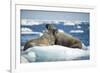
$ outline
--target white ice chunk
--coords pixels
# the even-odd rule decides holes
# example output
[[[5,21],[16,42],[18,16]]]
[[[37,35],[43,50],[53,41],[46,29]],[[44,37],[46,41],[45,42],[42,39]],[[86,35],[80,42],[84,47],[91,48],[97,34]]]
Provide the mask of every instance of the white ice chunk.
[[[44,61],[42,62],[47,61],[62,61],[69,60],[80,59],[81,57],[85,57],[89,56],[89,51],[87,50],[83,50],[76,48],[75,49],[62,46],[58,45],[55,45],[51,46],[35,46],[31,48],[30,48],[27,50],[25,51],[28,52],[27,56],[27,60],[28,58],[30,62],[38,61],[40,62]]]

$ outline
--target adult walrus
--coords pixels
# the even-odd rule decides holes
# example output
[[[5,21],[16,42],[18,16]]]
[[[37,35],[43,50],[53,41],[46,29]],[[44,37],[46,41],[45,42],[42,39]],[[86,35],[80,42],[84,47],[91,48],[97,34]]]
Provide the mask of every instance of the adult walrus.
[[[80,40],[76,38],[69,34],[57,31],[59,30],[57,29],[51,24],[46,24],[46,30],[43,34],[43,36],[40,36],[42,37],[36,39],[32,39],[28,41],[25,43],[23,51],[24,51],[31,47],[36,46],[50,45],[60,45],[72,48],[80,48],[81,49],[82,48],[82,44]]]
[[[80,40],[77,38],[76,38],[69,34],[61,32],[58,32],[56,29],[55,36],[55,43],[56,45],[60,45],[72,48],[80,48],[81,49],[82,48],[82,44]]]
[[[33,39],[29,40],[25,43],[23,51],[24,51],[31,47],[36,46],[40,46],[53,45],[55,44],[55,37],[54,36],[52,31],[52,33],[50,32],[45,31],[42,36],[36,39]]]
[[[46,27],[47,28],[49,32],[53,33],[53,34],[55,38],[55,45],[60,45],[72,48],[77,48],[81,49],[82,48],[82,44],[80,40],[78,38],[74,37],[71,35],[64,32],[59,32],[58,29],[56,29],[53,25],[49,24],[47,24]]]

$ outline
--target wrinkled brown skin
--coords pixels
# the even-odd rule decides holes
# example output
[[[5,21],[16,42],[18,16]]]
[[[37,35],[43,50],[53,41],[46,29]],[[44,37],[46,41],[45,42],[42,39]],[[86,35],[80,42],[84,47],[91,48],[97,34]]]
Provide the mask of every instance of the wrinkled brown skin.
[[[53,32],[55,32],[55,45],[60,45],[72,48],[77,48],[82,49],[82,44],[80,40],[76,38],[69,34],[61,32],[58,32],[57,30]]]
[[[23,51],[24,51],[31,47],[36,46],[42,46],[46,45],[44,46],[49,45],[54,45],[55,44],[55,40],[54,35],[50,32],[44,32],[43,36],[41,36],[41,37],[36,39],[32,39],[30,40],[25,43]]]
[[[52,30],[48,30],[50,31],[44,33],[42,37],[41,35],[41,37],[36,39],[32,39],[28,41],[25,43],[23,51],[24,51],[31,47],[36,46],[41,46],[46,45],[44,46],[49,45],[60,45],[72,48],[77,48],[81,49],[82,48],[82,44],[80,40],[76,38],[71,35],[66,33],[58,32],[58,30],[54,30],[56,29]]]

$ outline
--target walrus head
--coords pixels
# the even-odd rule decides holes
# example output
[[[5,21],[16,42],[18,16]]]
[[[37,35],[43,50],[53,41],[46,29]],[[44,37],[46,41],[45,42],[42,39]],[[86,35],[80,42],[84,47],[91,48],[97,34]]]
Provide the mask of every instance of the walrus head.
[[[53,25],[55,24],[46,24],[45,26],[47,30],[52,30],[57,28]]]
[[[54,24],[46,24],[45,26],[49,33],[55,35],[58,31],[56,27],[55,28]]]

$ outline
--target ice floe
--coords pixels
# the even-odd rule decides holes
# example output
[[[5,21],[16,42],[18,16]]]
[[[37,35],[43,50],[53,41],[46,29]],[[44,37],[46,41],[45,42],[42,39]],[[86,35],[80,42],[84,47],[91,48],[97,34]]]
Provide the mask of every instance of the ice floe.
[[[89,50],[84,50],[76,48],[75,49],[71,48],[58,45],[55,45],[51,46],[35,46],[30,48],[25,51],[22,51],[21,56],[22,56],[28,60],[28,62],[43,62],[48,61],[46,62],[51,61],[63,61],[74,60],[89,59]]]

